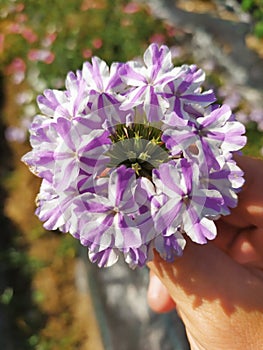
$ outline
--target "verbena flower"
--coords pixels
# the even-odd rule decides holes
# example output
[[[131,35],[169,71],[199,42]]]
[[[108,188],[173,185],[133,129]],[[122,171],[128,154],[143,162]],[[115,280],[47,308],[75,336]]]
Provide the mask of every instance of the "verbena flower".
[[[37,99],[42,114],[35,117],[30,128],[32,150],[22,158],[32,172],[43,179],[38,197],[36,213],[47,229],[68,232],[88,248],[90,260],[102,267],[114,264],[122,254],[130,267],[143,266],[152,259],[154,250],[169,262],[183,253],[187,236],[196,243],[202,244],[214,238],[217,232],[214,221],[222,215],[227,215],[237,204],[237,195],[243,184],[243,173],[233,159],[234,152],[238,151],[246,144],[245,129],[241,123],[236,121],[228,105],[216,105],[213,90],[206,91],[201,88],[205,78],[205,73],[194,65],[174,67],[168,47],[151,44],[145,53],[142,61],[130,61],[126,63],[114,63],[110,66],[95,56],[91,62],[84,63],[82,70],[67,75],[65,91],[47,90]]]

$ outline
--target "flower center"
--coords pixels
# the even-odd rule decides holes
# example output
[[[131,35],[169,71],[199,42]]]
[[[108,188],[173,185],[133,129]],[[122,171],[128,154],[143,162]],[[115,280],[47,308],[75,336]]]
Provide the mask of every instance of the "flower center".
[[[162,135],[162,131],[150,125],[138,124],[135,123],[128,126],[121,124],[117,125],[110,137],[112,145],[107,154],[110,158],[109,167],[117,167],[122,165],[134,169],[138,178],[143,176],[152,179],[152,170],[158,167],[162,163],[166,162],[170,159],[169,152],[165,146],[164,142],[161,139]]]

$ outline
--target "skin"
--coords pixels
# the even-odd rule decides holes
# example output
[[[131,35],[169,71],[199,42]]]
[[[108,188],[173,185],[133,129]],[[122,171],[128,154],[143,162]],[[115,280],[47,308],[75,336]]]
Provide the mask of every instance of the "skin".
[[[173,263],[167,263],[156,254],[153,262],[149,262],[150,274],[150,280],[148,292],[148,303],[155,312],[166,312],[176,308],[185,325],[188,338],[192,350],[238,350],[243,349],[250,350],[263,350],[263,161],[240,155],[237,159],[238,164],[243,170],[245,174],[245,185],[239,195],[239,203],[237,208],[233,209],[231,214],[217,221],[218,235],[216,239],[204,245],[198,245],[188,240],[183,256],[179,258]]]

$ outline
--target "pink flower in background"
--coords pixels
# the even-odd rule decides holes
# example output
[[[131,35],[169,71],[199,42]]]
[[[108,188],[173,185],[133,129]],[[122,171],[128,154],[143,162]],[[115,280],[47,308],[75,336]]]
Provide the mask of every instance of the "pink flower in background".
[[[42,49],[31,49],[28,54],[28,59],[31,61],[39,61],[43,62],[47,64],[51,64],[53,62],[55,58],[55,54],[52,52],[48,50]]]
[[[140,5],[134,2],[132,2],[128,3],[123,9],[123,12],[127,14],[134,14],[140,11]]]
[[[21,28],[20,24],[16,23],[10,23],[10,24],[7,29],[7,32],[11,34],[17,34],[21,33]]]
[[[6,70],[7,74],[12,74],[16,71],[23,71],[23,73],[26,69],[26,65],[23,59],[19,57],[16,57],[7,68]]]
[[[166,32],[169,37],[175,37],[176,33],[176,31],[175,27],[172,26],[168,24],[166,26]]]
[[[22,37],[30,43],[32,44],[32,43],[36,42],[38,38],[36,34],[32,29],[26,27],[24,28],[23,29],[21,33]]]
[[[104,9],[106,6],[106,4],[104,0],[83,0],[83,1],[80,8],[81,11],[86,11],[90,9]]]
[[[29,27],[25,27],[22,23],[26,20],[22,14],[21,16],[23,17],[18,16],[17,22],[15,24],[14,22],[10,24],[7,28],[7,32],[11,34],[20,34],[25,40],[31,44],[37,41],[38,38],[36,33],[30,28]]]
[[[22,12],[24,10],[25,6],[23,3],[18,3],[17,5],[16,3],[15,10],[17,12]]]
[[[43,47],[45,47],[46,48],[51,46],[55,41],[57,37],[57,33],[55,32],[51,32],[53,33],[48,33],[45,37],[42,42]]]
[[[93,54],[92,50],[87,48],[88,49],[83,49],[82,54],[83,58],[87,59],[91,57],[92,57]]]
[[[16,17],[16,22],[23,23],[24,23],[28,20],[28,16],[26,14],[20,13],[22,14],[18,14]]]
[[[15,84],[20,84],[24,79],[25,78],[26,64],[22,58],[18,57],[17,57],[8,65],[5,71],[5,72],[7,75],[11,75],[13,76],[13,80]]]
[[[165,35],[161,33],[157,33],[153,35],[150,38],[150,42],[152,43],[156,43],[160,45],[164,43],[165,41]]]
[[[92,40],[92,46],[96,49],[100,49],[102,47],[103,43],[102,39],[100,38],[96,38]]]

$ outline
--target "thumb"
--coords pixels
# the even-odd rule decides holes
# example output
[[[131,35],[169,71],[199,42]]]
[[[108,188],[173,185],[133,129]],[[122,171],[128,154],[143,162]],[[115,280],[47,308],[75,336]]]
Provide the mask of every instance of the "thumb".
[[[170,311],[174,309],[175,307],[176,306],[167,289],[157,276],[152,272],[154,271],[150,271],[149,285],[148,289],[147,298],[148,303],[152,310],[159,313],[165,313]]]

